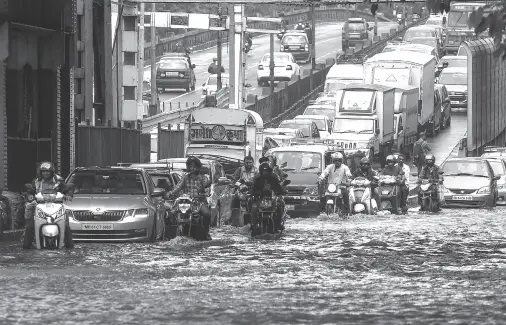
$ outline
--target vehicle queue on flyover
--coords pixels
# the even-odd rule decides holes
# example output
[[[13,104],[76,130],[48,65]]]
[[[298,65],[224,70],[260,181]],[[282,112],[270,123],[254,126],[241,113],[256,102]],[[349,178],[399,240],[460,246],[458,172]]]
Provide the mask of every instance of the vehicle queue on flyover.
[[[247,237],[283,241],[293,231],[302,232],[299,217],[316,220],[319,228],[334,223],[345,228],[359,216],[370,216],[379,220],[430,220],[447,218],[445,209],[466,217],[461,208],[478,208],[478,214],[502,211],[497,205],[506,204],[506,146],[485,147],[481,157],[464,157],[461,139],[466,136],[468,100],[467,56],[463,55],[450,56],[445,52],[446,16],[432,14],[426,24],[406,31],[404,38],[388,43],[382,53],[366,58],[342,51],[331,51],[337,54],[336,64],[328,72],[322,92],[296,115],[288,117],[275,128],[266,128],[260,113],[240,109],[205,107],[191,111],[184,125],[185,157],[169,158],[149,163],[122,163],[117,166],[87,167],[77,168],[64,180],[55,174],[54,167],[50,162],[40,164],[37,179],[26,186],[25,197],[28,202],[24,217],[26,225],[23,248],[51,249],[79,247],[87,242],[178,241],[182,236],[199,242],[223,240],[231,229],[247,230]],[[279,41],[280,51],[274,51],[275,81],[281,81],[301,72],[308,42],[304,33],[297,30],[287,30]],[[211,54],[190,60],[184,56],[170,55],[160,61],[160,77],[168,77],[182,66],[193,71],[195,62]],[[190,72],[187,92],[199,91],[195,86],[203,78],[206,98],[215,90],[216,76]],[[260,88],[268,82],[264,70],[269,54],[255,53],[260,59],[255,72],[249,72]],[[345,23],[347,36],[367,34],[370,29],[365,20],[351,19]]]

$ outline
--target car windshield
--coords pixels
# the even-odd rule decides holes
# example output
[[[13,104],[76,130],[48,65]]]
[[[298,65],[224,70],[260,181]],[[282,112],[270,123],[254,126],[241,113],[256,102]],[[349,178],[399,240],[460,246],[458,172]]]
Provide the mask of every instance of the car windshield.
[[[448,15],[447,24],[448,27],[464,27],[468,30],[468,22],[469,16],[472,12],[460,12],[450,11]]]
[[[414,38],[425,37],[434,37],[436,36],[434,32],[430,31],[410,30],[408,30],[405,34],[403,40],[406,41],[410,41]]]
[[[158,68],[165,69],[188,69],[188,64],[186,61],[179,59],[175,59],[177,60],[169,60],[160,62]]]
[[[317,173],[321,172],[322,153],[307,152],[287,151],[281,151],[279,152],[274,152],[273,154],[277,159],[279,167],[285,163],[287,165],[281,168],[281,169],[285,171],[294,172],[304,172]]]
[[[374,131],[374,121],[369,119],[345,119],[335,118],[333,126],[333,132],[344,133],[357,133],[372,134]]]
[[[326,116],[330,118],[334,118],[335,116],[335,110],[331,109],[327,109],[311,108],[307,108],[304,113],[304,115],[321,115]]]
[[[427,45],[435,48],[437,47],[437,43],[436,39],[432,38],[428,39],[424,38],[414,38],[412,41],[412,43],[417,44]]]
[[[487,165],[483,162],[475,161],[447,161],[443,167],[444,176],[466,176],[485,177],[489,177]]]
[[[171,191],[173,188],[172,183],[170,177],[170,175],[161,173],[149,173],[156,187],[164,189],[167,191]]]
[[[443,25],[442,22],[442,20],[438,19],[430,19],[426,21],[425,25]]]
[[[364,23],[360,22],[351,22],[349,23],[348,24],[348,30],[351,32],[361,32],[365,31],[365,27]]]
[[[289,55],[280,53],[276,53],[275,55],[274,53],[274,61],[277,62],[283,62],[281,63],[291,62],[290,57]],[[262,61],[267,62],[265,61],[270,61],[270,54],[266,54],[262,59]]]
[[[293,121],[284,121],[280,123],[279,128],[295,129],[308,128],[308,123],[303,122],[301,121],[297,122]]]
[[[467,85],[467,74],[461,73],[446,73],[443,71],[440,76],[439,78],[439,82],[437,83],[448,85]]]
[[[307,119],[313,122],[317,125],[318,130],[323,131],[327,131],[327,129],[326,125],[325,120],[321,119]],[[302,118],[300,119],[306,119],[304,118],[300,117]]]
[[[284,36],[281,43],[284,45],[289,44],[299,44],[304,45],[308,43],[307,39],[305,35],[288,35]]]
[[[441,60],[443,64],[447,61],[448,65],[447,67],[467,67],[467,59],[463,58],[464,59],[460,58],[456,57],[457,58],[452,58],[450,59],[444,58]]]
[[[217,78],[216,76],[212,76],[211,78],[210,76],[207,82],[207,85],[213,85],[211,86],[217,85]],[[222,76],[222,85],[224,85],[228,84],[229,79]]]
[[[144,185],[142,173],[136,171],[132,172],[133,171],[110,170],[106,171],[102,170],[95,170],[91,171],[77,171],[72,174],[68,182],[69,184],[73,184],[75,189],[74,194],[130,194],[135,195],[146,194],[146,190]]]
[[[506,174],[503,163],[500,161],[490,161],[489,159],[489,162],[492,168],[495,175],[499,176],[503,176]]]

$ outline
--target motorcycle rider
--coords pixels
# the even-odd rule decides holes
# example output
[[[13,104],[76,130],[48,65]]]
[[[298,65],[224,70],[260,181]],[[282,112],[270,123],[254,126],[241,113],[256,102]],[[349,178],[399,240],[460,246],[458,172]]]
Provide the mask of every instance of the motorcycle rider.
[[[425,164],[424,157],[431,152],[431,149],[429,145],[426,140],[426,134],[425,132],[421,132],[419,136],[419,139],[414,143],[413,152],[413,158],[414,156],[413,162],[414,164],[417,168],[417,172],[420,173],[422,168]]]
[[[379,194],[378,184],[375,178],[378,176],[378,172],[374,170],[371,166],[370,160],[366,156],[360,160],[360,167],[353,174],[353,178],[361,177],[365,178],[371,182],[371,188],[372,194],[377,204],[379,210],[381,210],[381,202]]]
[[[409,194],[410,173],[411,173],[410,167],[406,164],[404,164],[404,160],[405,158],[403,154],[401,153],[397,153],[399,154],[396,154],[397,165],[401,170],[404,174],[404,181],[400,187],[400,195],[401,193],[400,201],[400,205],[403,212],[407,212],[407,201]]]
[[[235,172],[233,177],[234,181],[235,182],[240,181],[238,180],[242,179],[247,182],[253,183],[256,172],[256,169],[254,165],[254,161],[253,157],[249,156],[248,156],[244,158],[243,163],[244,161],[244,166],[238,167]]]
[[[65,200],[69,201],[72,199],[72,195],[71,191],[68,191],[65,185],[63,178],[55,173],[54,165],[50,162],[44,162],[39,165],[36,176],[31,185],[34,193],[28,193],[31,194],[35,194],[45,190],[54,189],[65,195]],[[25,232],[23,246],[24,249],[31,249],[35,236],[35,225],[34,223],[35,211],[37,204],[36,199],[30,202],[26,202],[25,207]],[[66,248],[73,248],[74,246],[71,230],[67,219],[65,235],[64,239]]]
[[[404,182],[404,178],[402,170],[397,166],[395,165],[396,163],[395,159],[393,155],[390,155],[386,157],[386,165],[382,172],[381,171],[381,175],[388,176],[395,176],[398,183],[399,184],[405,183]],[[400,194],[399,196],[400,191],[398,191],[397,196],[394,198],[395,202],[396,209],[395,213],[400,215],[401,211],[399,207],[400,198]]]
[[[332,160],[332,164],[329,164],[321,174],[318,179],[319,186],[328,176],[327,184],[334,184],[337,186],[348,185],[348,181],[352,176],[350,169],[345,165],[343,163],[343,156],[340,152],[336,152],[331,155]],[[344,209],[344,213],[349,213],[349,193],[347,188],[343,188],[342,190]],[[319,202],[326,204],[325,198]]]
[[[166,194],[166,199],[173,197],[181,192],[189,194],[191,198],[200,199],[202,204],[201,204],[199,212],[203,219],[203,225],[207,236],[207,240],[210,240],[209,229],[211,221],[211,211],[204,194],[205,189],[211,187],[211,180],[201,173],[200,172],[202,165],[201,161],[196,156],[191,156],[187,158],[186,165],[188,173],[184,175],[180,182],[176,185],[174,189]]]
[[[281,196],[285,193],[284,189],[282,188],[278,179],[273,173],[272,169],[268,163],[264,162],[259,166],[259,174],[255,179],[252,190],[252,194],[253,198],[250,209],[251,213],[251,224],[255,226],[258,213],[258,208],[263,198],[264,190],[271,189],[276,196],[276,207],[277,205],[275,220],[277,229],[284,230],[282,223],[282,219],[284,211],[284,202]]]
[[[418,184],[421,184],[423,179],[434,180],[438,180],[438,186],[436,186],[436,198],[438,206],[437,211],[441,211],[441,203],[439,199],[439,190],[440,192],[439,184],[441,184],[443,180],[442,175],[439,174],[440,170],[439,166],[435,165],[435,156],[432,154],[427,154],[425,157],[425,162],[426,164],[422,167],[421,171],[418,176]],[[421,206],[420,211],[424,211],[422,204],[421,193],[419,193],[418,200],[419,205]]]
[[[303,30],[305,29],[305,25],[303,21],[304,20],[300,20],[297,25],[296,24],[295,30]]]
[[[218,64],[218,60],[217,58],[213,58],[213,64],[212,62],[208,68],[208,73],[213,74],[218,74],[219,70]],[[224,67],[222,65],[221,67],[221,72],[224,73],[225,71]]]
[[[244,34],[244,40],[247,44],[250,49],[252,46],[252,35],[250,33],[246,32]]]

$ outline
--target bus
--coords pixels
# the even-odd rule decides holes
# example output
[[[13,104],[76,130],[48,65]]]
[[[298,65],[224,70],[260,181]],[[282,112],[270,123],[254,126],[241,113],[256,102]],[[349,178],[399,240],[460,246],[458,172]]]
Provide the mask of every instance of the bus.
[[[468,27],[468,19],[473,10],[485,5],[493,1],[473,1],[471,2],[459,2],[451,3],[447,19],[447,35],[445,40],[446,50],[448,54],[455,54],[457,53],[461,43],[464,41],[472,40],[480,38],[488,37],[488,30],[479,35],[475,35],[474,30]]]

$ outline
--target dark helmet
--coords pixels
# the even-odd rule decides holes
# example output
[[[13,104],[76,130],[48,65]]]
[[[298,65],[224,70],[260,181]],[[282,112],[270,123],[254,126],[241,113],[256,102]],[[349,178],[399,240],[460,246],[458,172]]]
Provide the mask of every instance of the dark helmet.
[[[202,167],[202,163],[201,162],[197,157],[193,156],[189,156],[187,159],[186,163],[186,167],[189,168],[190,164],[194,164],[196,168],[200,169]]]
[[[366,157],[365,157],[360,160],[360,167],[363,169],[369,169],[371,167],[371,163],[369,159]]]
[[[265,171],[272,172],[272,169],[268,162],[264,162],[260,164],[259,168],[259,172],[261,173]]]
[[[268,156],[264,156],[259,159],[259,164],[265,163],[269,163],[270,161],[269,157]]]
[[[396,161],[395,162],[395,157],[392,155],[388,155],[386,158],[386,164],[388,165],[390,163],[395,163]]]
[[[433,166],[435,163],[435,156],[432,154],[427,154],[425,157],[425,162],[428,164],[426,165]]]

